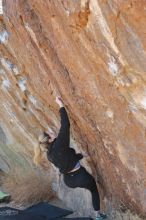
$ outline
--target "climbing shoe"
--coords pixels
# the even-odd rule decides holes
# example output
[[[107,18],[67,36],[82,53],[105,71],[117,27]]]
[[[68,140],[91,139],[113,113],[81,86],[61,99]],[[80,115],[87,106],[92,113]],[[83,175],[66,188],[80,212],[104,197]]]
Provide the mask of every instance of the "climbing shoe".
[[[96,220],[101,220],[106,219],[107,216],[105,215],[107,214],[101,213],[99,217],[96,217]]]

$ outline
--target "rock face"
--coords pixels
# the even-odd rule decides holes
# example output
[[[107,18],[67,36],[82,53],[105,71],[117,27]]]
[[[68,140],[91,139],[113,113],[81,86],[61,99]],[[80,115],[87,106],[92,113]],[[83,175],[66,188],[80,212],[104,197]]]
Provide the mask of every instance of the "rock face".
[[[57,134],[59,127],[59,120],[58,109],[54,101],[56,95],[62,96],[71,121],[71,144],[79,151],[88,152],[90,157],[82,162],[95,177],[100,175],[100,190],[105,203],[116,209],[121,206],[138,214],[145,215],[146,205],[146,118],[146,42],[145,38],[146,22],[146,0],[140,0],[97,0],[53,0],[3,0],[3,13],[0,18],[0,126],[0,133],[1,141],[0,168],[6,171],[16,162],[15,158],[24,166],[32,166],[33,147],[36,143],[39,132],[43,129],[49,129]],[[75,197],[70,204],[75,204],[77,198]]]

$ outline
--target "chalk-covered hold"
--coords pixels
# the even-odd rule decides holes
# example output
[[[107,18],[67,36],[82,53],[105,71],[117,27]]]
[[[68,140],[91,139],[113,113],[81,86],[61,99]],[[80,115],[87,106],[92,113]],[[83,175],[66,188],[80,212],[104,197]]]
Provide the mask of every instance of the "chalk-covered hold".
[[[5,89],[10,88],[10,81],[8,79],[4,79],[2,82],[2,86],[1,84],[2,89]]]
[[[23,90],[23,93],[26,89],[26,83],[27,81],[26,77],[21,77],[18,81],[18,85],[22,92]]]
[[[15,66],[14,65],[13,69],[12,69],[15,76],[19,75],[19,71],[17,67]]]
[[[6,30],[4,30],[0,32],[0,44],[6,44],[8,42],[9,34]]]
[[[0,61],[2,65],[4,68],[5,69],[9,71],[15,75],[16,76],[20,74],[20,73],[17,66],[16,66],[9,60],[5,58],[0,58]]]
[[[116,76],[118,73],[118,63],[117,65],[116,61],[114,57],[110,57],[110,59],[108,63],[108,67],[110,72],[113,76]]]
[[[106,113],[107,117],[111,118],[112,120],[114,115],[114,114],[112,110],[111,109],[107,109]]]
[[[14,66],[9,60],[4,58],[0,58],[1,63],[5,69],[9,71],[13,71]]]
[[[34,106],[37,106],[37,101],[35,97],[33,95],[29,95],[29,99]]]

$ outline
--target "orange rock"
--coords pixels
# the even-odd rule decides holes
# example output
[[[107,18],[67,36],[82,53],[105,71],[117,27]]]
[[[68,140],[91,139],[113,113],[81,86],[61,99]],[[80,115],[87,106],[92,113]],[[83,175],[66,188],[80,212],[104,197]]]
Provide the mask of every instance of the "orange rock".
[[[146,206],[146,174],[145,170],[146,166],[146,144],[145,140],[146,120],[146,40],[145,36],[146,24],[146,0],[125,1],[121,0],[101,1],[90,0],[84,1],[52,1],[42,0],[13,1],[5,0],[3,22],[0,19],[2,30],[8,31],[7,40],[0,43],[0,80],[1,86],[0,101],[0,111],[1,125],[9,143],[17,143],[13,148],[14,152],[17,144],[29,155],[33,154],[33,146],[41,130],[50,128],[57,134],[59,127],[58,109],[54,101],[56,95],[61,95],[65,103],[71,121],[72,133],[79,150],[88,151],[92,156],[87,164],[95,176],[100,175],[102,183],[102,195],[112,204],[116,204],[117,210],[121,205],[138,214],[145,214]]]

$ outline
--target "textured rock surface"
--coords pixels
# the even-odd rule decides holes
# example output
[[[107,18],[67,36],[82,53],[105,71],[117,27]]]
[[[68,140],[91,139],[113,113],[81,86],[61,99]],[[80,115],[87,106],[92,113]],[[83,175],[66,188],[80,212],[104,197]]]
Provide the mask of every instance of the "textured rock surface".
[[[100,189],[106,205],[118,209],[121,205],[137,213],[144,213],[146,208],[146,139],[146,75],[146,42],[145,38],[146,22],[146,0],[139,0],[71,0],[4,0],[4,13],[0,18],[0,133],[1,139],[0,158],[2,169],[6,171],[17,160],[23,166],[31,166],[34,144],[41,129],[52,129],[56,134],[59,127],[58,109],[54,101],[55,94],[60,94],[63,98],[71,120],[72,134],[72,145],[80,151],[89,151],[90,159],[82,161],[96,177],[97,173],[101,177],[102,185]],[[76,205],[77,197],[72,197],[72,206]],[[60,198],[63,194],[59,190]]]

